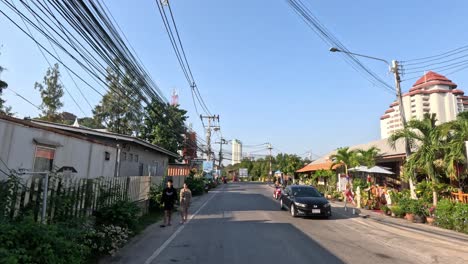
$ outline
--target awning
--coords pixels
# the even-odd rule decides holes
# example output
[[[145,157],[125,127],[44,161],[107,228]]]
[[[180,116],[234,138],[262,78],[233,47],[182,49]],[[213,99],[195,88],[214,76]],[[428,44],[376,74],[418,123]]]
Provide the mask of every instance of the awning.
[[[320,170],[326,170],[335,169],[341,166],[338,164],[332,165],[334,164],[331,162],[324,162],[326,163],[310,164],[309,164],[302,168],[296,171],[297,172],[299,173],[304,172],[308,172]],[[333,169],[332,167],[333,166]]]
[[[353,168],[349,169],[349,171],[363,172],[381,174],[396,174],[391,171],[379,166],[375,166],[370,168],[368,168],[365,166],[360,166]]]

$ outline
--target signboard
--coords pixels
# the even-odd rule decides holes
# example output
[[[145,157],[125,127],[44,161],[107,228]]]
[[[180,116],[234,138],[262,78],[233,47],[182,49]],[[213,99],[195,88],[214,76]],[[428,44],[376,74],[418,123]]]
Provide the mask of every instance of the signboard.
[[[212,161],[203,161],[203,170],[206,172],[210,172],[212,171],[214,166],[214,162]]]
[[[239,171],[239,177],[248,177],[248,169],[246,168],[240,168]]]

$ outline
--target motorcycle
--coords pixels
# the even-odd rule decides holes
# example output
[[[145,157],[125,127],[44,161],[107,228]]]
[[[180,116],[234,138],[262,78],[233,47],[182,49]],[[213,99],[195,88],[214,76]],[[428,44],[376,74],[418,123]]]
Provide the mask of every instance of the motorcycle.
[[[282,191],[280,187],[276,187],[273,194],[273,199],[274,197],[277,201],[281,196]]]

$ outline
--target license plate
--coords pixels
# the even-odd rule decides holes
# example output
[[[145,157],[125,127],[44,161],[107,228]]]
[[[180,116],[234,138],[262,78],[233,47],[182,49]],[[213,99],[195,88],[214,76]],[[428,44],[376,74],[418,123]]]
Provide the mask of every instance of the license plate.
[[[315,214],[320,214],[321,213],[320,209],[312,209],[312,213]]]

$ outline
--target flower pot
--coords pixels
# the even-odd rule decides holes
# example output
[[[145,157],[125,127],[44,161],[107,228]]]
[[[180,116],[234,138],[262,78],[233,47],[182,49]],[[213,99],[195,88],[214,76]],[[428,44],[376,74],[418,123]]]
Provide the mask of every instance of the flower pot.
[[[391,212],[391,217],[396,217],[395,213]]]
[[[387,210],[386,213],[386,215],[391,216],[389,215],[393,215],[393,213],[389,210]]]
[[[411,222],[415,221],[414,220],[414,214],[408,213],[406,213],[405,218],[407,220]]]
[[[414,215],[413,220],[414,223],[425,223],[425,219],[426,220],[424,216],[416,215]]]
[[[432,225],[434,224],[435,219],[432,217],[426,217],[426,220],[427,224]]]
[[[331,195],[327,195],[327,199],[332,199],[332,196]]]

